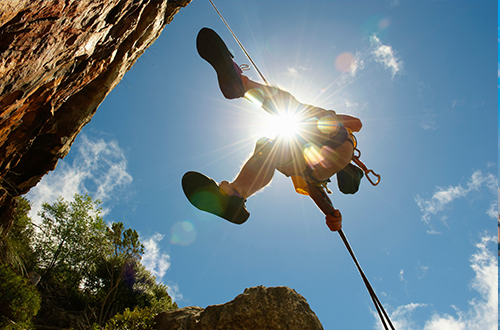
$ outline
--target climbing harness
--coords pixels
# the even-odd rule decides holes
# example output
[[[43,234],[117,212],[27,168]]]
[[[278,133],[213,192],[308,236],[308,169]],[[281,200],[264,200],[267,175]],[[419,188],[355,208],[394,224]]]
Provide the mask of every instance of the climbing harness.
[[[322,212],[327,216],[333,216],[335,209],[331,201],[326,192],[332,193],[327,186],[328,181],[320,182],[313,182],[300,176],[291,176],[296,190],[299,194],[309,195]],[[363,271],[342,229],[339,229],[338,232],[342,240],[353,260],[358,270],[374,304],[385,330],[395,329],[389,317]],[[357,140],[349,129],[349,133],[353,139],[355,150],[357,154],[353,154],[352,161],[362,169],[370,183],[375,186],[380,183],[381,176],[372,170],[367,168],[365,164],[360,159],[361,153],[357,146]],[[248,53],[215,5],[212,0],[209,0],[211,4],[232,35],[263,81],[268,85],[269,84]],[[368,176],[371,174],[377,178],[375,182]],[[244,68],[249,69],[248,66]]]

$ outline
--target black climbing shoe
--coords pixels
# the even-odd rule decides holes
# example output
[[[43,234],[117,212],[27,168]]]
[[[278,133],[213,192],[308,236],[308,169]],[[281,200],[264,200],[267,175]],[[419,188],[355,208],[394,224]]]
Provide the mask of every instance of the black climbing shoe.
[[[212,179],[198,172],[187,172],[182,179],[182,187],[186,196],[192,205],[201,210],[218,216],[236,224],[241,224],[245,222],[250,215],[244,204],[245,200],[241,197],[228,195],[222,193],[217,183]]]
[[[229,51],[222,39],[218,36],[216,32],[208,28],[202,28],[198,34],[196,43],[198,52],[201,57],[211,64],[216,71],[220,88],[223,94],[228,99],[244,97],[245,91],[241,78],[241,70],[232,59],[233,55]]]

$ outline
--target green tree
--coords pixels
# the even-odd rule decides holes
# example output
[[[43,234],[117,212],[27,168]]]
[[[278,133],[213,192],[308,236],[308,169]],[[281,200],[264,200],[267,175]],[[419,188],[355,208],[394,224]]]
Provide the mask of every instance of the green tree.
[[[141,307],[136,306],[132,311],[127,307],[123,313],[117,314],[108,321],[104,327],[95,326],[95,329],[116,330],[130,329],[131,330],[139,330],[152,329],[155,324],[154,320],[157,315],[165,310],[177,308],[177,304],[173,303],[169,297],[165,297],[158,300],[154,298],[151,302],[151,306]]]
[[[31,209],[29,201],[21,196],[16,199],[16,209],[13,217],[12,226],[8,229],[4,227],[0,227],[0,262],[9,265],[15,270],[17,274],[26,276],[33,268],[35,264],[35,257],[31,245],[31,241],[34,234],[34,229],[28,214]]]
[[[34,285],[23,276],[19,275],[12,269],[8,265],[0,263],[0,329],[22,329],[31,328],[31,321],[38,311],[40,307],[40,296]]]
[[[80,313],[88,326],[95,322],[102,326],[114,315],[137,306],[141,308],[150,307],[154,301],[169,300],[172,308],[176,308],[168,296],[166,285],[156,283],[156,278],[140,263],[144,248],[140,242],[138,232],[132,229],[125,229],[123,223],[114,223],[109,226],[102,220],[99,200],[94,202],[90,196],[75,195],[74,201],[68,202],[61,198],[53,204],[44,203],[40,215],[42,220],[35,235],[34,252],[37,257],[38,271],[43,276],[39,286],[44,299],[38,318],[39,322],[52,322],[46,316],[51,314],[50,306],[54,306],[59,310],[63,309]]]
[[[42,219],[34,246],[38,257],[38,264],[43,276],[51,277],[55,275],[68,286],[76,287],[86,283],[95,270],[95,260],[105,255],[110,250],[110,245],[106,238],[106,225],[101,216],[100,201],[93,201],[89,195],[84,196],[76,194],[72,203],[60,198],[53,204],[44,203],[39,214]]]

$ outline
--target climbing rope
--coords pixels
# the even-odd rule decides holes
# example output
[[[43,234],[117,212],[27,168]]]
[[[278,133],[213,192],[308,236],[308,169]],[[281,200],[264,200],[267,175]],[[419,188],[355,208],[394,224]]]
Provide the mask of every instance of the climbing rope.
[[[383,325],[385,330],[389,330],[389,325],[391,330],[395,330],[395,329],[390,319],[382,305],[364,272],[361,267],[342,229],[341,228],[338,232],[342,240],[353,260],[358,270],[374,304],[380,319]],[[332,202],[325,192],[323,187],[307,181],[307,186],[309,195],[320,209],[325,215],[333,215],[334,209]]]
[[[362,269],[342,229],[341,228],[338,232],[340,236],[352,258],[360,274],[371,297],[376,309],[380,319],[384,327],[384,329],[388,330],[389,328],[387,326],[386,321],[390,326],[392,330],[396,330],[395,329],[390,319],[378,298],[370,283],[367,278]]]
[[[211,4],[217,13],[228,29],[232,35],[235,40],[238,44],[244,53],[255,69],[259,75],[266,85],[269,85],[268,81],[266,80],[264,76],[258,68],[254,61],[252,59],[248,52],[246,50],[242,43],[241,43],[224,18],[213,2],[212,0],[209,0]]]

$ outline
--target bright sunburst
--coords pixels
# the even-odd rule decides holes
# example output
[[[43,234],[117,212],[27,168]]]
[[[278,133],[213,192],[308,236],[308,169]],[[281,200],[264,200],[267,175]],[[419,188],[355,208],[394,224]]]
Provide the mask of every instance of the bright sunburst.
[[[286,113],[278,116],[274,115],[267,116],[264,124],[265,128],[264,134],[268,137],[273,138],[279,135],[285,138],[292,138],[298,134],[300,123],[300,119],[298,115]]]

